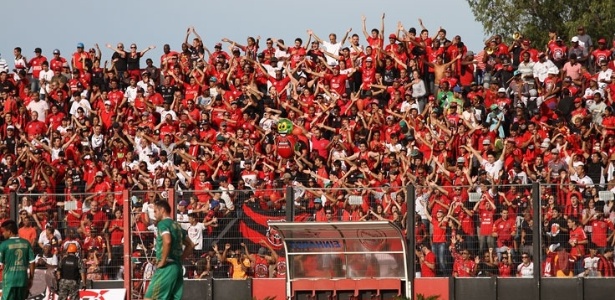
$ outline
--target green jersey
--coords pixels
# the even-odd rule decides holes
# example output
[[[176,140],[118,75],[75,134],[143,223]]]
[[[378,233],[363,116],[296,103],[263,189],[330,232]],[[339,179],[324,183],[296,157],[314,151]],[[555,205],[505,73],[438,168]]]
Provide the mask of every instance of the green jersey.
[[[181,257],[183,253],[183,241],[185,236],[183,231],[180,225],[176,222],[169,218],[167,218],[158,222],[157,227],[157,231],[158,233],[156,243],[156,256],[157,260],[161,259],[163,244],[162,236],[165,234],[171,234],[171,246],[169,254],[168,259],[176,263],[181,264]]]
[[[29,265],[35,261],[35,258],[33,250],[30,244],[27,240],[17,237],[11,237],[10,239],[6,240],[0,244],[0,264],[4,265],[3,274],[3,285],[5,289],[8,287],[28,287],[28,273]]]

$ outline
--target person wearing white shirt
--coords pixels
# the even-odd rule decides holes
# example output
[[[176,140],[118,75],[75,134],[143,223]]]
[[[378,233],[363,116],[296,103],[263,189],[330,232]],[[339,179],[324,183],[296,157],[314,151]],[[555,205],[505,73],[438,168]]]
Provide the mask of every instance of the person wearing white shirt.
[[[360,38],[358,34],[353,34],[350,39],[350,53],[353,57],[360,53],[361,53],[364,51],[364,47],[358,42],[360,42]]]
[[[523,53],[522,61],[518,64],[517,70],[520,74],[522,79],[525,84],[533,83],[534,79],[534,68],[536,63],[531,60],[529,51]],[[542,51],[539,55],[539,58],[543,58],[545,55]],[[543,81],[546,77],[546,69],[545,71]]]
[[[235,192],[234,191],[235,189],[233,185],[228,183],[226,177],[221,175],[218,179],[220,182],[219,190],[221,191],[221,199],[222,199],[224,203],[221,202],[220,204],[222,208],[226,208],[229,211],[233,211],[235,207],[232,199]]]
[[[523,253],[522,256],[522,263],[518,265],[517,270],[517,277],[520,277],[529,278],[533,277],[533,263],[528,253]]]
[[[47,102],[48,101],[44,101],[39,98],[34,98],[27,106],[28,111],[36,111],[38,114],[38,121],[44,122],[46,121],[46,117],[49,110],[49,106]]]
[[[279,60],[285,60],[289,58],[290,57],[290,53],[289,52],[284,49],[286,49],[286,45],[284,44],[284,40],[280,39],[273,39],[274,44],[277,44],[278,48],[276,52],[275,53],[275,57]]]
[[[131,78],[130,82],[130,86],[127,87],[125,92],[124,95],[124,100],[128,102],[129,103],[133,103],[135,100],[137,96],[137,93],[139,86],[137,86],[137,84],[136,79],[132,78]]]
[[[613,72],[614,71],[609,68],[608,67],[608,62],[604,61],[601,61],[600,64],[601,71],[598,73],[597,81],[599,88],[604,89],[612,82],[611,75],[612,77]]]
[[[141,88],[145,91],[144,93],[144,97],[145,97],[149,96],[148,87],[148,86],[152,85],[150,86],[156,87],[156,85],[152,79],[151,80],[150,75],[148,71],[144,71],[142,74],[142,80],[138,81],[136,86]]]
[[[385,148],[386,148],[392,153],[400,153],[403,148],[403,146],[399,142],[397,134],[392,134],[390,138],[390,143],[385,143]]]
[[[498,160],[495,159],[495,153],[491,152],[487,152],[487,159],[484,159],[480,153],[475,149],[470,146],[463,146],[474,155],[474,156],[484,168],[484,169],[491,178],[496,178],[499,176],[499,172],[503,167],[503,163],[507,147],[507,141],[504,142],[504,148]]]
[[[156,107],[156,112],[158,112],[160,114],[161,120],[166,120],[169,115],[171,119],[172,120],[177,120],[177,116],[174,110],[171,109],[171,103],[165,102],[163,103],[163,107]]]
[[[84,117],[89,117],[89,115],[91,111],[91,107],[89,101],[85,99],[83,99],[79,93],[75,92],[75,93],[71,102],[71,107],[69,113],[74,116],[76,116],[78,108],[82,108],[84,112]]]
[[[572,164],[573,168],[574,168],[574,172],[571,172],[570,179],[571,181],[575,181],[578,185],[579,191],[582,193],[585,189],[586,188],[592,187],[594,183],[592,179],[588,176],[587,175],[585,170],[585,166],[583,162],[577,161]]]
[[[162,165],[157,159],[157,157],[155,153],[151,153],[147,155],[149,159],[145,161],[147,165],[148,172],[152,174],[155,173],[156,169],[160,167],[161,169]]]
[[[351,28],[346,31],[344,36],[341,41],[342,42],[337,42],[337,36],[334,32],[329,34],[329,41],[325,41],[321,39],[311,30],[307,31],[308,35],[312,36],[317,41],[321,43],[325,49],[325,51],[336,56],[340,54],[339,52],[347,38],[352,29]],[[336,59],[330,56],[326,56],[327,64],[331,65],[337,63]]]
[[[600,274],[598,270],[598,264],[600,259],[597,255],[598,252],[595,244],[591,243],[588,245],[589,251],[589,255],[583,259],[584,273],[580,274],[579,273],[579,277],[600,277]]]
[[[547,58],[547,56],[543,53],[542,52],[540,57],[539,55],[539,61],[534,64],[533,67],[533,75],[535,79],[536,80],[540,83],[543,83],[544,81],[548,76],[548,71],[551,69],[557,69],[557,68],[553,62]]]
[[[0,72],[7,72],[8,74],[9,69],[7,61],[0,56]]]
[[[404,101],[401,106],[400,111],[401,113],[405,113],[410,111],[412,108],[416,108],[420,114],[419,105],[414,97],[413,99],[413,96],[407,93],[403,96],[405,97]]]
[[[39,92],[42,98],[43,97],[50,91],[50,84],[54,76],[54,72],[53,71],[49,69],[49,63],[46,61],[42,63],[42,69],[39,74],[39,80],[40,88]]]

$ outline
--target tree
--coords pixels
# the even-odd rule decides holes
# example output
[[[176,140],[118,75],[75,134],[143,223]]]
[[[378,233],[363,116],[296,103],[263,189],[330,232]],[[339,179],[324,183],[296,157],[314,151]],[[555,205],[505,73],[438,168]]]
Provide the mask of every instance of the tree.
[[[603,37],[609,40],[615,29],[615,1],[575,0],[467,0],[467,1],[477,21],[483,24],[486,34],[501,34],[504,40],[511,40],[514,32],[518,32],[531,41],[534,47],[538,49],[545,49],[548,39],[547,30],[553,29],[566,40],[576,35],[578,26],[584,26],[587,34],[591,35],[594,45],[599,37]]]

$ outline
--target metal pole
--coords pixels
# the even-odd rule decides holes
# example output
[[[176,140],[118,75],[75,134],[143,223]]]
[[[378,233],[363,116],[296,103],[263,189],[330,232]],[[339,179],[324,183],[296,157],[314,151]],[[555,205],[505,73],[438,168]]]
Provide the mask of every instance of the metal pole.
[[[532,193],[533,215],[533,234],[532,238],[533,256],[534,272],[533,277],[534,283],[536,287],[535,291],[537,294],[534,299],[540,299],[541,270],[542,262],[542,249],[541,245],[542,233],[542,225],[540,196],[540,185],[537,181],[532,184]]]
[[[176,207],[177,205],[175,197],[175,191],[173,188],[169,188],[165,191],[167,191],[167,200],[171,208],[171,213],[170,211],[173,220],[176,220],[177,215],[176,214]]]
[[[16,220],[14,221],[18,222],[19,212],[19,198],[16,192],[15,191],[11,191],[8,196],[9,198],[9,216],[11,220]]]
[[[286,203],[286,207],[285,218],[287,222],[293,222],[294,220],[294,190],[291,186],[287,186],[286,189],[285,197]]]
[[[416,214],[415,209],[416,195],[415,190],[415,186],[411,184],[406,186],[406,196],[407,214],[408,214],[406,227],[407,229],[406,237],[408,245],[407,262],[407,266],[409,273],[410,278],[408,278],[406,297],[413,298],[414,282],[416,275],[415,265],[416,257],[415,248],[416,250],[415,227],[416,222],[415,217]]]
[[[124,287],[126,291],[126,300],[131,300],[132,296],[132,274],[131,259],[132,233],[131,226],[132,217],[131,210],[132,204],[130,199],[128,190],[124,190],[122,195],[123,201],[123,217],[124,237],[124,257],[123,261],[124,269]]]

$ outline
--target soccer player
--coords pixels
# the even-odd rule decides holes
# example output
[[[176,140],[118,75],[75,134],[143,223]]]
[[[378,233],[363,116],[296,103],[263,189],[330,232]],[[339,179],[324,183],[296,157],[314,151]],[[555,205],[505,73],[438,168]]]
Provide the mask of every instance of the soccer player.
[[[2,234],[6,240],[0,244],[0,263],[3,267],[3,293],[2,300],[24,300],[28,297],[29,291],[33,281],[35,266],[35,256],[31,245],[27,240],[23,239],[18,236],[18,227],[16,222],[12,220],[8,220],[3,222],[1,226],[3,230]]]
[[[155,202],[154,207],[154,213],[157,224],[156,258],[157,264],[157,268],[152,278],[151,282],[145,295],[145,299],[165,300],[170,299],[181,300],[183,293],[183,274],[181,262],[187,257],[191,255],[194,246],[191,240],[184,232],[179,224],[170,217],[171,209],[169,203],[163,200]],[[186,247],[182,251],[182,243]]]

